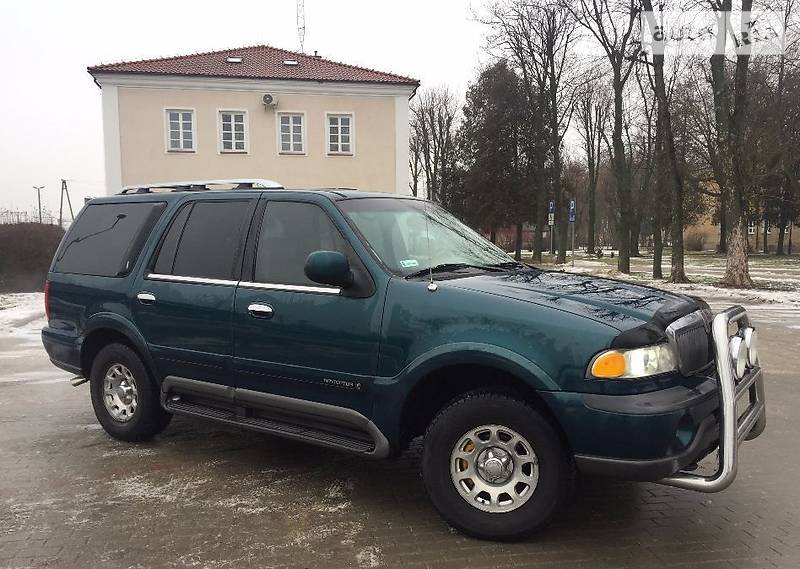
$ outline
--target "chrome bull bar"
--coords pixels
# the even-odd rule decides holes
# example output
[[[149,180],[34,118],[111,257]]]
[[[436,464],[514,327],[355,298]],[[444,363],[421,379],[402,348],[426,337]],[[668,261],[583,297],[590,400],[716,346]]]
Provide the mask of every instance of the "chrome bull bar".
[[[737,324],[737,331],[750,326],[746,311],[742,306],[734,306],[714,316],[712,323],[712,336],[715,350],[720,402],[718,464],[715,473],[706,476],[684,471],[658,481],[661,484],[710,493],[721,491],[728,487],[736,478],[738,465],[738,447],[745,440],[753,439],[762,433],[766,424],[766,412],[762,371],[760,365],[750,367],[740,380],[736,380],[731,356],[729,350],[730,337],[729,328],[731,324]],[[749,406],[741,417],[737,417],[737,402],[746,395],[749,399]]]

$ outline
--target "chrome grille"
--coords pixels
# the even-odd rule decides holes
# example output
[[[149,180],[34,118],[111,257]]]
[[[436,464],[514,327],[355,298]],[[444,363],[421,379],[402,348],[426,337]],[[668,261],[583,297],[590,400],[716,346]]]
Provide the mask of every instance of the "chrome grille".
[[[706,314],[706,311],[697,311],[677,320],[668,326],[667,335],[678,357],[678,369],[685,376],[691,375],[703,369],[713,360],[714,356],[709,328],[710,314]]]

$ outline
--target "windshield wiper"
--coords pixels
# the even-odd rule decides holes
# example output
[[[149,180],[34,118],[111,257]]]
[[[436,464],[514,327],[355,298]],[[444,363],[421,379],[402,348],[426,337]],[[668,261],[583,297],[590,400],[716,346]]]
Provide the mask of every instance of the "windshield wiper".
[[[426,275],[430,273],[440,273],[449,272],[461,269],[470,268],[486,271],[497,272],[503,270],[500,267],[488,265],[479,265],[464,263],[442,263],[429,268],[419,270],[408,275],[404,278],[409,279]]]
[[[523,268],[527,266],[523,263],[515,261],[507,261],[505,262],[493,263],[487,266],[508,269],[519,268]]]

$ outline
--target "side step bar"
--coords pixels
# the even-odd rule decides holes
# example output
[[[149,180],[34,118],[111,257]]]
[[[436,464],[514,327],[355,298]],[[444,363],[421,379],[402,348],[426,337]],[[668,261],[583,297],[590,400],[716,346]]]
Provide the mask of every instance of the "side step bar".
[[[766,412],[762,369],[758,366],[752,367],[740,381],[736,382],[731,358],[729,354],[729,325],[734,324],[740,329],[750,326],[745,308],[739,306],[734,306],[715,316],[712,323],[712,333],[716,354],[720,403],[720,435],[718,455],[719,461],[716,472],[709,476],[702,476],[683,471],[658,481],[661,484],[709,493],[724,490],[733,482],[737,474],[738,462],[738,448],[743,441],[755,438],[763,432],[766,424]],[[737,402],[745,396],[749,397],[749,406],[741,417],[737,417]]]
[[[385,458],[390,452],[388,440],[372,421],[352,409],[321,403],[173,376],[167,376],[161,387],[162,406],[171,413],[193,416],[247,429],[376,458]]]

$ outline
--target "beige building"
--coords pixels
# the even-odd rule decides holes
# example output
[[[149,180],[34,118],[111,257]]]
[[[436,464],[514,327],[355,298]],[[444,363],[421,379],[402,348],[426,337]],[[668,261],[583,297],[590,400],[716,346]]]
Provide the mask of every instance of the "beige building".
[[[347,187],[390,193],[408,193],[408,104],[420,83],[414,79],[338,63],[318,57],[262,46],[199,54],[95,66],[87,69],[102,90],[106,183],[109,195],[130,184],[183,180],[261,178],[273,179],[287,187]]]
[[[720,225],[709,216],[704,216],[697,223],[686,228],[684,235],[685,243],[689,248],[688,239],[699,239],[699,244],[703,250],[713,250],[718,247],[720,236]],[[779,236],[779,228],[771,225],[764,226],[764,221],[749,221],[747,228],[747,239],[750,250],[754,252],[764,252],[764,241],[766,236],[767,250],[771,252],[776,252]],[[788,245],[791,239],[793,253],[798,249],[794,241],[797,237],[798,226],[788,224],[785,229],[784,240],[784,251],[788,251]]]

